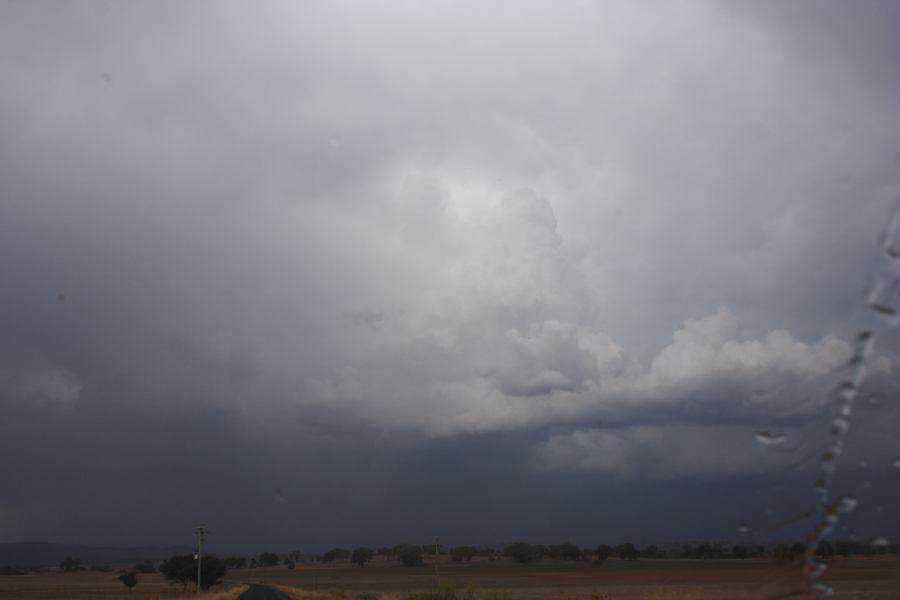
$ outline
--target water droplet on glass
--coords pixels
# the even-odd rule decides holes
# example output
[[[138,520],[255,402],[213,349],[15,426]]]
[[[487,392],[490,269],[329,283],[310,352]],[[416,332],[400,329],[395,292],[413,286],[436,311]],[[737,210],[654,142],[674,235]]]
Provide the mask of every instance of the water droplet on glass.
[[[861,461],[859,461],[858,466],[861,468],[867,468],[868,466],[868,465],[867,461],[863,460]]]
[[[778,445],[786,441],[787,437],[786,433],[780,432],[760,431],[756,431],[755,436],[756,440],[765,445]]]
[[[900,210],[895,210],[890,221],[882,233],[881,242],[883,250],[887,257],[894,260],[900,259]],[[895,163],[900,169],[900,163],[898,163],[895,154]]]
[[[898,458],[894,460],[892,464],[894,468],[900,468],[900,458]]]
[[[833,420],[829,429],[829,434],[833,436],[841,436],[845,434],[849,427],[849,420],[840,417]]]
[[[887,547],[890,543],[888,539],[884,537],[876,537],[869,540],[870,546],[877,548],[883,547]]]
[[[857,507],[858,502],[854,497],[844,496],[839,499],[836,504],[836,510],[840,513],[848,513],[853,511]]]
[[[65,294],[60,292],[60,293],[57,294],[57,299],[60,303],[61,302],[65,301],[66,297]]]
[[[853,382],[847,381],[843,381],[837,385],[835,389],[835,393],[839,399],[850,404],[856,398],[857,388]]]
[[[900,310],[898,310],[898,300],[900,297],[897,293],[897,282],[888,283],[884,280],[878,280],[872,288],[867,297],[867,304],[870,310],[885,320],[892,327],[896,326],[900,318]]]
[[[815,561],[808,565],[807,570],[807,577],[811,579],[815,579],[820,577],[825,572],[827,567],[825,563]]]
[[[750,530],[749,526],[745,523],[740,523],[738,527],[738,531],[741,533],[748,533]]]
[[[871,480],[866,480],[865,482],[864,480],[863,486],[866,488],[871,488],[873,484],[872,484]]]
[[[109,83],[112,81],[112,75],[109,73],[103,73],[102,76],[102,80],[103,78],[104,82]]]
[[[815,598],[818,600],[823,600],[833,595],[833,589],[829,586],[825,584],[821,583],[814,583],[809,586],[810,590],[816,593]]]

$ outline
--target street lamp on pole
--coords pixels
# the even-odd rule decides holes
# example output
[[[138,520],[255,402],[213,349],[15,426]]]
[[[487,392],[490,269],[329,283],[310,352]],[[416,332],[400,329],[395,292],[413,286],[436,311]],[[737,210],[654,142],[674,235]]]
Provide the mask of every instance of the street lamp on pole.
[[[201,583],[202,581],[201,576],[202,572],[201,568],[202,558],[202,543],[204,538],[208,533],[208,529],[202,524],[195,528],[195,533],[197,536],[197,584],[196,592],[198,595],[201,591]]]

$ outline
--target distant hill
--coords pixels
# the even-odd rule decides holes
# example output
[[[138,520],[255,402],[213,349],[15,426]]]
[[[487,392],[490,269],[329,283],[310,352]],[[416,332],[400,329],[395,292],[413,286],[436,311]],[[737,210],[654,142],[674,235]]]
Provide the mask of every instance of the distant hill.
[[[0,566],[6,566],[22,568],[45,566],[56,566],[67,557],[78,558],[88,565],[92,563],[106,563],[129,562],[143,560],[160,560],[175,555],[192,553],[193,549],[188,546],[120,548],[110,547],[91,547],[82,545],[33,542],[21,542],[17,543],[0,543]]]

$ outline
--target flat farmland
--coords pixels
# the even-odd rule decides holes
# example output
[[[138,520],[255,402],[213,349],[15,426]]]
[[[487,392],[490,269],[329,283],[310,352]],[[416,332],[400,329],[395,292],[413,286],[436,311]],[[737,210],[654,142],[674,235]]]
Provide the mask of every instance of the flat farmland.
[[[171,585],[163,576],[156,574],[139,574],[137,585],[130,594],[127,589],[117,578],[117,573],[76,572],[72,573],[46,573],[22,575],[0,575],[0,600],[127,600],[176,600],[180,598],[196,598],[195,594],[186,594],[180,585]],[[204,596],[206,600],[231,600],[237,596],[242,586],[233,582],[219,586]]]
[[[634,561],[609,560],[600,567],[584,562],[551,561],[520,565],[509,562],[475,562],[468,564],[439,563],[436,576],[433,563],[411,568],[388,562],[375,563],[363,568],[346,563],[331,565],[299,565],[292,571],[282,568],[236,571],[229,575],[234,580],[277,585],[309,591],[327,592],[350,599],[368,591],[384,598],[399,598],[434,590],[437,582],[456,591],[456,598],[501,598],[511,600],[687,600],[726,600],[778,598],[800,587],[799,567],[795,564],[779,564],[769,560],[643,560]],[[900,599],[900,557],[840,559],[830,561],[825,580],[837,589],[833,598],[844,599],[862,597],[872,600]]]
[[[586,562],[549,561],[523,565],[507,562],[474,561],[470,564],[439,563],[436,577],[433,563],[411,568],[382,560],[363,568],[348,563],[299,565],[292,571],[284,567],[230,571],[227,583],[201,597],[207,600],[235,600],[244,582],[282,586],[297,599],[368,599],[399,600],[434,590],[436,582],[455,591],[456,600],[758,600],[779,598],[800,586],[799,569],[796,564],[778,564],[768,560],[652,560],[622,561],[613,559],[598,567]],[[79,572],[0,576],[0,600],[173,600],[198,597],[156,575],[142,575],[132,594],[116,579],[116,573]],[[830,561],[825,580],[837,589],[833,598],[877,600],[900,599],[900,557],[836,559]]]

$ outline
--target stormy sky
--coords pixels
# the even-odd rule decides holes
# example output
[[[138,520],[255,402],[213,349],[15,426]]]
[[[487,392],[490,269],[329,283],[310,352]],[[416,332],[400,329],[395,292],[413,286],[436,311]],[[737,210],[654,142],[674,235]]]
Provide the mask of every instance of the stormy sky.
[[[833,490],[861,501],[842,521],[839,536],[897,536],[900,442],[900,347],[896,331],[865,308],[867,289],[880,281],[890,288],[898,271],[878,246],[899,197],[900,6],[893,2],[392,2],[5,2],[0,9],[0,542],[35,540],[112,545],[189,543],[196,523],[209,525],[213,549],[250,551],[442,540],[449,544],[571,540],[580,544],[716,539],[750,542],[801,534],[810,522],[779,525],[816,506],[813,486],[835,408],[832,389],[845,375],[859,329],[877,333]],[[781,444],[758,443],[759,431],[785,436]]]

